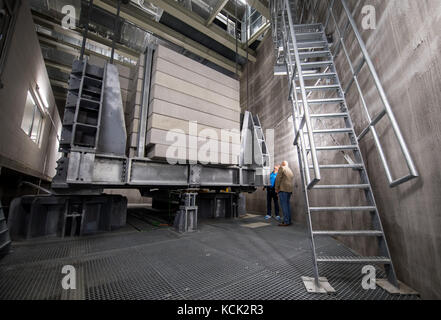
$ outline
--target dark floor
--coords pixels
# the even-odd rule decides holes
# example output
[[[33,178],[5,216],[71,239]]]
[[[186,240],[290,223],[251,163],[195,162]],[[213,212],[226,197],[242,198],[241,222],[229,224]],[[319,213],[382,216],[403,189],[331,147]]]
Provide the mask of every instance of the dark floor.
[[[321,269],[321,276],[327,277],[337,292],[331,295],[307,294],[300,276],[312,276],[312,266],[309,240],[303,227],[295,226],[284,228],[277,227],[276,221],[266,224],[261,216],[248,216],[235,220],[211,220],[200,223],[198,232],[181,236],[169,228],[155,228],[133,217],[129,219],[129,225],[122,230],[101,235],[68,240],[42,240],[25,243],[14,243],[12,253],[0,261],[0,299],[229,299],[259,300],[264,299],[409,299],[415,297],[393,296],[379,288],[368,291],[361,288],[361,266],[335,265],[324,265]],[[330,255],[342,255],[353,254],[348,249],[331,238],[325,237],[318,241],[318,252],[323,251]],[[64,265],[73,265],[77,271],[77,290],[64,291],[61,282],[63,275],[60,271]]]

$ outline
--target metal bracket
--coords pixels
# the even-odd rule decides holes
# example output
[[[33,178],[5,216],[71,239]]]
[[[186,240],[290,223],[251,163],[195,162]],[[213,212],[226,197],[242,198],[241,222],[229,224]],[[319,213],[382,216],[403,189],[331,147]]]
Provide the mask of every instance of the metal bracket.
[[[319,280],[319,286],[317,286],[316,281],[316,279],[312,277],[302,277],[302,280],[308,293],[316,293],[325,294],[337,292],[336,291],[329,283],[326,277],[320,277]]]
[[[418,295],[419,297],[419,293],[406,285],[403,283],[399,281],[398,282],[399,287],[398,288],[393,285],[386,279],[377,279],[376,282],[377,285],[389,293],[393,295]]]

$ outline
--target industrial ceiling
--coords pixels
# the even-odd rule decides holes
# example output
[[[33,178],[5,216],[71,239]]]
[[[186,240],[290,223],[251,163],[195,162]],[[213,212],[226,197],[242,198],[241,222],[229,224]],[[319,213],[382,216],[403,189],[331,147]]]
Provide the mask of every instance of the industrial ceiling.
[[[115,29],[117,6],[117,0],[94,0],[89,23],[89,31],[86,46],[86,54],[109,59],[114,31],[116,29],[116,63],[131,66],[136,64],[139,54],[144,52],[147,45],[153,41],[166,43],[175,50],[199,62],[231,76],[240,76],[242,67],[248,61],[256,61],[255,49],[269,29],[269,14],[267,0],[132,0],[127,4],[122,4],[117,28]],[[59,107],[63,107],[68,76],[70,72],[72,61],[79,56],[82,39],[82,31],[88,19],[89,0],[31,0],[30,3],[35,25],[53,88]],[[69,29],[63,28],[61,22],[66,16],[66,8],[69,4],[75,8],[75,28]]]

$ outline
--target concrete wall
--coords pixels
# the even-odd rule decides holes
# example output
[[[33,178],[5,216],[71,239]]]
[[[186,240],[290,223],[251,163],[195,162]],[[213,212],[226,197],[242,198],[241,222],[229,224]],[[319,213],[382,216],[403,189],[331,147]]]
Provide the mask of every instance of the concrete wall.
[[[409,0],[398,0],[382,1],[364,1],[375,6],[377,14],[377,29],[361,32],[372,58],[398,121],[415,161],[421,177],[396,188],[390,189],[371,135],[361,142],[361,146],[399,279],[420,292],[423,298],[441,298],[441,224],[441,196],[439,192],[441,185],[439,166],[441,155],[440,145],[441,115],[439,108],[441,101],[441,91],[438,86],[441,81],[441,63],[439,57],[441,46],[439,27],[441,23],[441,8],[438,0],[417,1]],[[274,126],[288,113],[286,80],[272,77],[271,69],[274,61],[271,38],[267,40],[258,53],[258,63],[249,66],[249,109],[258,113],[265,128]],[[383,120],[377,127],[395,178],[407,173],[395,138],[387,122]],[[297,156],[292,145],[292,127],[285,120],[275,129],[276,141],[275,155],[276,163],[285,158],[294,163]],[[360,228],[369,222],[359,214],[327,215],[314,221],[317,228]],[[360,82],[372,115],[379,110],[378,96],[365,68],[360,73]],[[355,90],[348,92],[348,102],[352,118],[359,133],[366,124]],[[313,195],[312,201],[333,204],[349,201],[361,204],[361,195],[353,193],[332,198],[326,193],[320,197]],[[295,184],[298,191],[294,200],[293,214],[296,221],[304,222],[302,199],[297,176]],[[259,194],[248,195],[247,206],[252,211],[265,212],[265,202]],[[371,242],[346,239],[346,243],[362,254],[373,253]],[[346,84],[348,68],[342,54],[336,60],[340,76]],[[242,79],[242,109],[246,108],[246,70]],[[356,62],[356,47],[349,37],[348,46],[352,60]],[[360,26],[361,17],[359,9],[355,16]],[[323,140],[320,145],[329,145],[332,141]],[[349,174],[339,177],[343,181],[350,178]],[[348,1],[352,9],[356,1]],[[298,176],[298,167],[291,165]],[[332,159],[320,157],[320,161]]]
[[[275,58],[272,41],[271,37],[266,37],[264,43],[258,51],[256,63],[246,65],[241,80],[241,107],[242,111],[247,110],[259,116],[264,132],[269,129],[274,129],[274,153],[272,157],[275,163],[278,164],[285,160],[289,162],[289,165],[295,174],[295,195],[291,200],[293,220],[301,222],[306,222],[303,207],[303,200],[300,177],[298,173],[297,151],[293,145],[294,136],[292,128],[292,122],[289,122],[288,118],[291,114],[291,107],[288,101],[288,81],[283,77],[273,75]],[[252,194],[247,194],[246,201],[247,212],[266,214],[266,194],[263,190],[259,190]]]
[[[61,124],[40,47],[27,1],[23,1],[14,31],[2,79],[4,86],[0,91],[0,166],[4,166],[29,175],[50,179],[55,173],[56,161],[58,157],[56,135]],[[41,95],[45,97],[49,105],[49,112],[52,116],[55,124],[54,128],[48,115],[45,116],[40,145],[35,144],[24,132],[21,128],[24,109],[28,91],[31,87],[35,89],[37,83],[40,88]]]

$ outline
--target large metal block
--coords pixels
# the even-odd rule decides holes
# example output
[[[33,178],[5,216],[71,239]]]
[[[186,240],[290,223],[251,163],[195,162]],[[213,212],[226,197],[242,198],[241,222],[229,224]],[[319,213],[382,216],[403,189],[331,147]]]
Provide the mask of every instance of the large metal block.
[[[165,101],[188,108],[190,108],[202,112],[220,117],[237,122],[240,122],[240,112],[232,110],[199,98],[194,97],[188,93],[184,93],[176,91],[166,87],[158,85],[153,85],[151,90],[150,101],[154,99],[159,99]]]
[[[240,105],[239,101],[233,99],[219,94],[215,92],[198,86],[183,80],[174,77],[159,71],[154,71],[152,79],[152,85],[159,85],[164,86],[168,88],[185,94],[189,94],[194,97],[206,100],[209,102],[228,108],[235,111],[240,111]]]
[[[229,130],[236,130],[238,133],[240,129],[240,123],[236,121],[229,120],[221,117],[192,109],[157,99],[155,99],[150,103],[149,110],[149,115],[153,113],[160,114],[167,116],[172,117],[183,120],[192,121],[215,128]]]
[[[158,57],[195,72],[234,89],[238,91],[240,90],[240,85],[239,81],[233,78],[219,72],[207,66],[201,64],[192,59],[182,55],[166,47],[159,45],[155,53],[155,58]]]
[[[213,80],[209,78],[204,75],[198,74],[196,71],[184,68],[161,58],[157,58],[153,67],[153,70],[160,71],[164,73],[180,79],[193,84],[202,88],[207,89],[229,98],[239,101],[240,99],[239,95],[239,91],[230,87],[224,85],[217,80]]]
[[[190,129],[194,131],[198,136],[203,131],[207,129],[212,129],[220,138],[221,136],[221,141],[240,141],[240,135],[239,131],[232,130],[227,132],[222,133],[221,129],[197,123],[197,126],[195,126],[189,121],[163,115],[159,114],[152,113],[148,120],[147,129],[149,130],[153,128],[169,131],[167,130],[178,130],[183,132],[186,134],[190,134]]]

